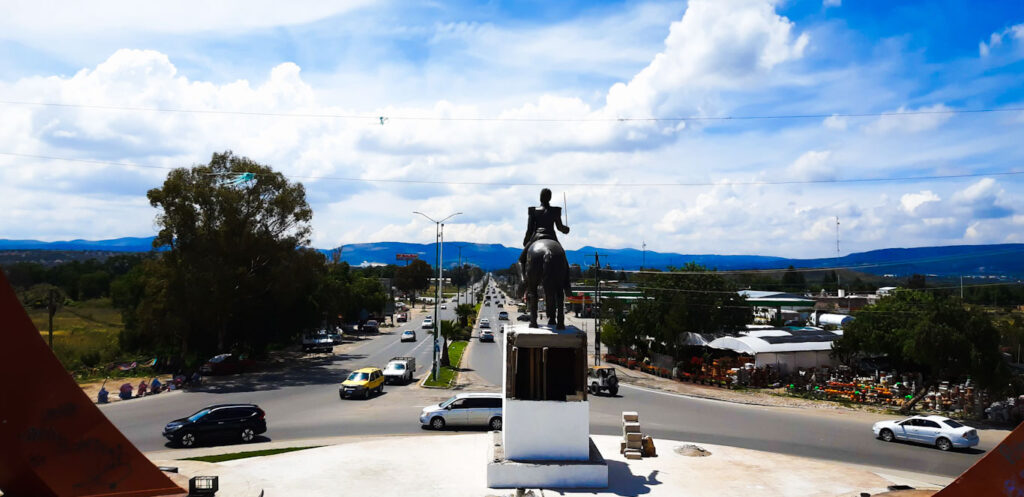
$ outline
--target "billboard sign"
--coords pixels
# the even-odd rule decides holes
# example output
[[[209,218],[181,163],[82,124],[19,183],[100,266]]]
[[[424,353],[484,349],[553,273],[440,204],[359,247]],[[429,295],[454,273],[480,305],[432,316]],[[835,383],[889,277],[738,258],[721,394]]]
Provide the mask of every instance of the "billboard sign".
[[[397,254],[396,255],[396,260],[403,261],[409,261],[414,260],[418,258],[418,254],[407,254],[399,253]]]

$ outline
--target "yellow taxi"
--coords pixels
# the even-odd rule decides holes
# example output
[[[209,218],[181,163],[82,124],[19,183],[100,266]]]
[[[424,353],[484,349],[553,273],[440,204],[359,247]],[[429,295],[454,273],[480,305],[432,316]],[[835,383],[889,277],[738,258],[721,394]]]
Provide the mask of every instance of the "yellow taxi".
[[[369,398],[371,394],[378,394],[383,392],[383,387],[385,380],[383,373],[380,368],[368,367],[351,372],[347,378],[339,385],[339,397],[343,399],[353,397],[361,397],[365,399]]]

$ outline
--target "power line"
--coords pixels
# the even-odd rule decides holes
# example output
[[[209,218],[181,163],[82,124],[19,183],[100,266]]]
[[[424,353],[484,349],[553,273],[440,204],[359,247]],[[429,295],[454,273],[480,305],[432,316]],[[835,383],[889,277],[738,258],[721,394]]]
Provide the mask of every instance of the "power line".
[[[739,295],[747,291],[753,291],[749,289],[742,289],[734,291],[720,290],[687,289],[675,288],[653,287],[640,286],[627,289],[619,289],[620,291],[632,289],[654,291],[663,291],[685,293],[714,294]],[[1007,286],[1012,285],[1024,285],[1024,282],[1018,281],[1008,282],[990,283],[971,285],[964,285],[965,290],[978,287]],[[958,286],[928,287],[916,290],[924,291],[947,290],[962,288]],[[850,297],[832,297],[830,298],[851,298]],[[782,294],[788,292],[778,292]],[[607,297],[611,299],[616,297]]]
[[[293,180],[319,180],[374,183],[419,184],[457,186],[531,187],[541,186],[556,187],[601,187],[624,188],[647,187],[701,187],[724,186],[773,186],[811,184],[876,183],[893,182],[929,181],[998,176],[1011,176],[1024,175],[1024,171],[993,171],[995,172],[942,175],[930,175],[875,178],[821,179],[797,180],[708,182],[618,183],[570,183],[548,182],[499,182],[428,180],[393,178],[371,178],[305,175],[283,175]],[[4,156],[45,160],[53,160],[91,164],[169,170],[173,170],[181,167],[162,166],[134,163],[7,152],[0,152]]]
[[[838,270],[851,270],[865,268],[895,266],[931,262],[939,262],[951,260],[965,259],[1022,253],[1024,249],[1014,249],[1012,250],[989,252],[977,254],[967,254],[952,256],[917,259],[912,259],[901,261],[857,265],[851,266],[837,266],[814,268],[797,268],[753,269],[690,271],[662,271],[640,270],[629,270],[609,268],[599,268],[600,271],[618,273],[660,275],[709,275],[754,274],[768,274],[792,271],[793,272],[816,272]]]
[[[550,122],[666,122],[697,121],[781,120],[786,119],[820,119],[832,117],[843,118],[888,117],[927,115],[978,114],[1017,112],[1024,111],[1024,107],[961,109],[940,109],[878,112],[785,114],[777,115],[693,116],[660,117],[648,116],[627,117],[583,117],[579,118],[557,117],[470,117],[361,114],[293,112],[239,111],[212,109],[196,109],[161,107],[145,107],[5,100],[0,100],[0,104],[9,105],[34,106],[114,111],[175,113],[184,114],[211,115],[231,115],[261,117],[310,118],[325,119],[353,119],[379,121],[382,126],[387,121],[401,120],[410,121],[486,122],[523,122],[527,123]]]

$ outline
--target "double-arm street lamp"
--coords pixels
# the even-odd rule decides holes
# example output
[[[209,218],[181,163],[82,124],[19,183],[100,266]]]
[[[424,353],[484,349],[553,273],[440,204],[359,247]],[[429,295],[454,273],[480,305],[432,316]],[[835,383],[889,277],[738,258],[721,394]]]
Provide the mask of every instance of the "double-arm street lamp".
[[[440,220],[436,220],[417,210],[412,213],[418,214],[435,223],[436,230],[435,247],[436,264],[438,272],[437,281],[436,285],[435,310],[433,318],[433,356],[432,373],[434,381],[437,381],[439,374],[439,348],[438,341],[440,325],[439,304],[442,297],[441,287],[442,277],[442,268],[443,230],[444,222],[453,217],[462,214],[461,212],[454,213]]]

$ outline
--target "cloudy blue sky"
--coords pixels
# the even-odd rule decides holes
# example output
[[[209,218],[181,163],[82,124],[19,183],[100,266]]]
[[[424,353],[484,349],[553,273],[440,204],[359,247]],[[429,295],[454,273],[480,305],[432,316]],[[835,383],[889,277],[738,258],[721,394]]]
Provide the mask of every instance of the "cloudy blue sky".
[[[524,2],[329,2],[251,0],[148,2],[3,2],[0,12],[0,189],[0,238],[89,239],[153,235],[155,210],[146,203],[145,191],[160,184],[168,168],[205,162],[214,151],[231,150],[265,163],[305,184],[314,210],[314,246],[377,241],[433,241],[433,226],[411,211],[440,215],[464,211],[446,230],[446,239],[518,245],[523,235],[526,207],[536,203],[540,183],[567,197],[571,234],[562,239],[566,246],[646,247],[657,251],[821,257],[835,254],[835,216],[840,217],[842,253],[886,247],[1024,242],[1024,173],[1024,146],[1024,75],[1024,1],[962,1],[749,0]],[[671,120],[678,117],[793,116],[804,118]]]

